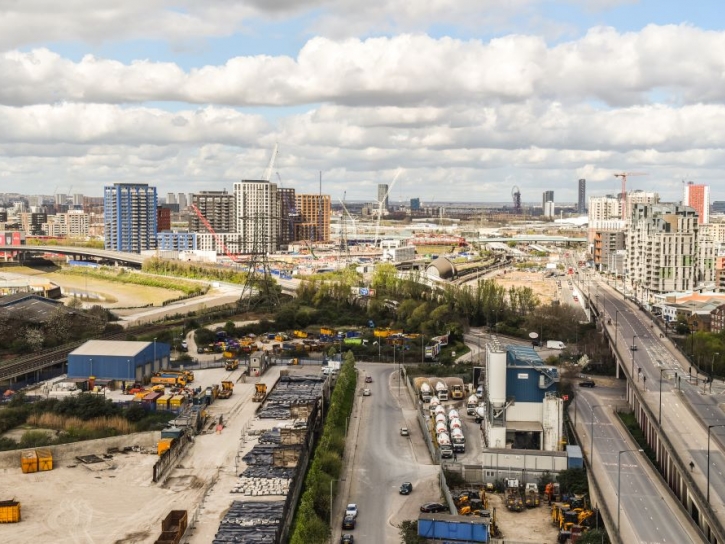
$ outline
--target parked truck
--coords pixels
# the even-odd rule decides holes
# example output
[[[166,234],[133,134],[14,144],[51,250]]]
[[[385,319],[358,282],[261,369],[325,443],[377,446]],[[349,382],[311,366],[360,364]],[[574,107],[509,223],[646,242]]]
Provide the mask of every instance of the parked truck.
[[[527,508],[539,507],[540,503],[540,498],[538,490],[538,485],[535,483],[526,483],[525,490],[525,504]]]
[[[459,378],[453,377],[448,377],[443,379],[448,388],[449,393],[449,397],[453,400],[461,400],[465,398],[465,386],[463,380]]]
[[[480,405],[476,408],[475,413],[475,419],[476,423],[480,423],[485,419],[486,415],[486,410],[485,405]]]
[[[466,405],[467,415],[472,416],[476,416],[476,409],[478,406],[478,397],[474,394],[469,397]]]
[[[437,397],[442,401],[447,401],[449,397],[449,393],[447,384],[443,381],[439,379],[435,384],[435,389]]]
[[[167,374],[163,375],[156,375],[151,378],[151,384],[159,384],[171,386],[179,386],[183,387],[186,385],[186,381],[183,376],[172,374]]]
[[[506,506],[510,511],[519,512],[523,511],[524,507],[524,502],[521,497],[519,486],[519,480],[508,477],[505,481]]]
[[[225,364],[225,370],[228,371],[232,371],[236,370],[239,366],[239,361],[238,359],[235,359],[231,360],[227,360]]]
[[[330,375],[339,372],[340,368],[340,362],[336,361],[328,360],[327,365],[322,367],[322,371],[324,375]]]
[[[227,399],[231,397],[233,393],[233,389],[234,385],[232,381],[221,381],[221,389],[218,394],[218,399]]]
[[[431,392],[432,392],[430,384],[427,378],[423,377],[418,377],[414,379],[414,385],[415,389],[419,396],[421,401],[425,403],[430,402],[431,398]]]
[[[456,453],[465,453],[465,437],[463,432],[461,428],[452,428],[450,435],[453,451]]]
[[[562,350],[566,347],[564,343],[564,342],[556,340],[548,340],[546,344],[546,347],[550,349]]]
[[[453,449],[451,443],[450,436],[446,433],[441,433],[437,435],[437,439],[441,456],[441,458],[445,459],[449,459],[453,457]]]
[[[255,392],[252,398],[253,402],[263,402],[267,395],[267,385],[264,383],[255,383]]]

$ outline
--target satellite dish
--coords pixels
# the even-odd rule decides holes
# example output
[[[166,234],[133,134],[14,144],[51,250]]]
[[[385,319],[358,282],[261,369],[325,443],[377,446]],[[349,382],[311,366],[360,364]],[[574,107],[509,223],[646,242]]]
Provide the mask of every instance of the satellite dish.
[[[529,338],[534,339],[538,338],[538,333],[534,332],[530,332],[529,334]]]

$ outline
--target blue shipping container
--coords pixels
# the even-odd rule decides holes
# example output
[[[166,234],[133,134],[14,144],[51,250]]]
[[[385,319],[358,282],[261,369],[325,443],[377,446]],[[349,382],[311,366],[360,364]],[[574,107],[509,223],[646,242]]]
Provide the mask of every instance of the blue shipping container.
[[[418,520],[418,536],[430,539],[443,539],[455,542],[489,542],[488,525],[481,522],[483,520],[467,521],[457,521],[438,519],[440,516],[422,514]]]
[[[567,460],[567,469],[578,468],[583,468],[583,456],[582,451],[580,446],[572,445],[566,446]]]

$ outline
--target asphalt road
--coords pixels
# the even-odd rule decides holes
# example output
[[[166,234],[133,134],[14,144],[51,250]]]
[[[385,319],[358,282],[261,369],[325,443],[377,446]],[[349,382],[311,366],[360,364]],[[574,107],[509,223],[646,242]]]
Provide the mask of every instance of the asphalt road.
[[[699,542],[693,539],[692,531],[686,524],[684,517],[672,500],[666,500],[661,494],[666,492],[654,471],[645,469],[644,454],[636,451],[619,454],[620,451],[637,448],[626,440],[613,420],[615,416],[610,404],[617,404],[613,400],[602,396],[602,391],[581,391],[575,397],[580,425],[586,425],[586,441],[585,448],[589,451],[591,438],[590,429],[594,429],[594,461],[598,469],[604,468],[609,486],[599,481],[600,486],[608,497],[616,501],[618,480],[618,464],[621,456],[620,521],[623,528],[626,523],[630,528],[620,532],[623,538],[632,530],[637,542],[656,543],[674,542],[678,543]],[[611,510],[613,517],[617,517],[616,502]],[[592,411],[594,419],[592,428]]]
[[[420,428],[411,418],[412,406],[403,385],[401,389],[401,403],[398,396],[398,387],[393,365],[358,363],[362,382],[367,374],[373,378],[372,384],[360,384],[371,389],[371,396],[362,397],[362,408],[359,413],[360,421],[357,436],[348,436],[348,447],[353,448],[351,469],[348,473],[347,498],[341,496],[341,503],[357,502],[359,510],[358,524],[353,533],[357,542],[400,543],[399,531],[395,525],[402,519],[416,519],[419,506],[424,502],[439,500],[439,493],[433,489],[439,467],[432,465],[424,445]],[[413,483],[413,493],[408,496],[400,495],[398,490],[404,480]],[[339,541],[342,519],[333,521],[335,542]],[[406,425],[410,430],[410,438],[400,436],[400,429]]]

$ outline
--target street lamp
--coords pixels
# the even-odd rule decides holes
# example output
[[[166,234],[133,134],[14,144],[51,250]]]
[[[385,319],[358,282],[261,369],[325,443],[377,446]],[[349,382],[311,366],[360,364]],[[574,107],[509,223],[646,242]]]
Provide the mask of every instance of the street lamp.
[[[615,309],[615,329],[614,338],[615,352],[617,347],[618,325],[618,313],[619,313],[618,309]]]
[[[618,453],[618,468],[617,491],[617,531],[620,532],[620,502],[621,492],[620,494],[621,486],[621,457],[622,453],[631,452],[643,452],[643,449],[629,449],[625,450],[620,450]]]
[[[718,424],[714,425],[708,425],[707,448],[707,494],[706,492],[707,498],[707,502],[709,505],[710,495],[710,437],[711,429],[717,427],[725,427],[725,424]]]
[[[631,376],[632,374],[632,379],[634,379],[634,372],[635,354],[636,346],[635,341],[638,335],[634,334],[631,349],[632,357],[631,355],[632,369]]]
[[[603,407],[605,405],[595,404],[591,406],[591,410],[590,433],[590,464],[594,465],[593,464],[594,458],[593,460],[594,450],[594,408],[599,407]]]

